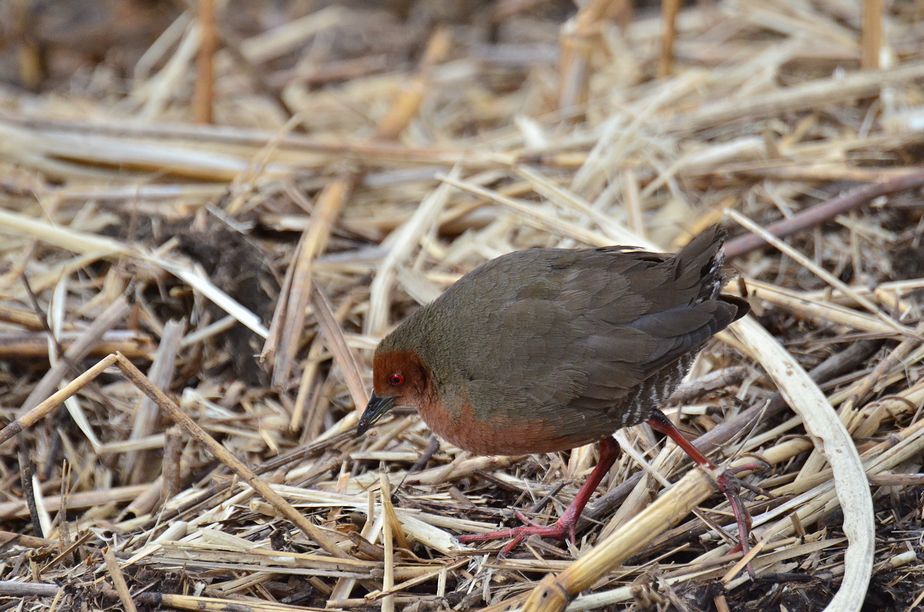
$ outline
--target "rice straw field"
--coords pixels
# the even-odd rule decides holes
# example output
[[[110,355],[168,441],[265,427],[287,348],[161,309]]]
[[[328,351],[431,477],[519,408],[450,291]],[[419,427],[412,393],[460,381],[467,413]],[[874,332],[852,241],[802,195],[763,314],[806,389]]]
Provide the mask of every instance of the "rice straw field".
[[[295,610],[920,610],[924,603],[924,3],[919,0],[663,0],[390,2],[109,0],[59,3],[13,0],[0,7],[0,610],[196,610],[252,612]],[[624,452],[589,504],[573,543],[532,538],[506,559],[497,556],[501,543],[461,545],[455,537],[517,525],[516,510],[541,523],[554,522],[597,461],[594,446],[542,455],[476,456],[434,436],[414,411],[400,411],[360,438],[354,431],[371,389],[371,358],[378,341],[405,317],[483,261],[523,248],[625,245],[675,252],[700,231],[718,222],[728,231],[727,263],[738,272],[725,291],[749,299],[751,314],[710,340],[664,411],[720,467],[764,463],[740,477],[753,528],[750,553],[733,552],[736,524],[712,477],[644,424],[614,434]]]

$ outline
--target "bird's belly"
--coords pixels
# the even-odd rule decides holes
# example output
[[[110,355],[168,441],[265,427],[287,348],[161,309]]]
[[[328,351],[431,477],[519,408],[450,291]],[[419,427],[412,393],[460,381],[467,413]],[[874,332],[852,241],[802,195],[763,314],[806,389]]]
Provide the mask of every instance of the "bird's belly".
[[[563,423],[558,419],[554,422],[545,419],[530,417],[512,419],[509,415],[501,415],[481,417],[470,405],[464,404],[460,408],[450,410],[438,405],[422,406],[419,411],[422,418],[435,433],[462,449],[481,455],[518,455],[566,450],[597,441],[615,431],[589,419],[586,427],[575,428],[573,419],[570,427],[563,427]]]
[[[617,421],[617,429],[636,425],[650,418],[651,414],[670,398],[692,365],[695,355],[685,355],[673,363],[667,366],[634,388],[619,402],[606,412]]]

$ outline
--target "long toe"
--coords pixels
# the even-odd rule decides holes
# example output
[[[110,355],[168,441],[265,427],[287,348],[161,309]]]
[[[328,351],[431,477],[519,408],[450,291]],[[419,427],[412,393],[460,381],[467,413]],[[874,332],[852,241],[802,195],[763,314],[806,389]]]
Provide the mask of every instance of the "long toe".
[[[498,559],[504,559],[523,542],[526,536],[521,534],[515,537],[508,542],[501,550],[498,554]]]
[[[516,537],[517,533],[520,528],[514,528],[510,529],[505,529],[492,532],[477,534],[471,534],[458,536],[458,541],[464,544],[512,538]]]
[[[743,554],[747,554],[750,548],[749,543],[749,538],[751,526],[751,517],[739,493],[738,480],[731,474],[722,474],[717,479],[718,488],[726,497],[732,509],[738,530],[738,544],[733,550],[740,550]],[[755,575],[752,567],[749,562],[746,566],[748,574],[753,579]]]
[[[574,525],[560,521],[548,526],[530,524],[510,529],[506,529],[488,533],[464,535],[457,538],[462,544],[507,539],[511,539],[503,548],[500,554],[502,558],[511,552],[530,536],[537,535],[544,538],[563,540],[569,533],[573,539]]]
[[[517,519],[521,521],[525,525],[529,525],[539,527],[543,526],[531,519],[521,512],[522,511],[517,510],[514,513]]]

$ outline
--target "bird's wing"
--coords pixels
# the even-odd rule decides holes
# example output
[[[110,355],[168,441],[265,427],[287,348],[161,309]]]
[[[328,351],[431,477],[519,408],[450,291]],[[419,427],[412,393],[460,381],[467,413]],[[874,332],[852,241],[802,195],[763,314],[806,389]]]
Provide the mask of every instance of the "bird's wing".
[[[627,326],[611,328],[586,338],[584,345],[587,349],[580,369],[586,374],[585,383],[580,392],[569,404],[577,408],[607,410],[639,385],[685,355],[701,348],[711,336],[731,323],[736,318],[737,306],[718,300],[710,300],[693,306],[672,308],[641,316]]]
[[[563,257],[561,251],[543,259],[544,251],[533,252],[533,259],[509,262],[510,270],[504,270],[504,260],[484,272],[481,297],[486,300],[503,295],[487,312],[483,327],[494,334],[477,351],[465,351],[472,357],[464,365],[466,385],[473,404],[492,402],[500,409],[549,411],[565,407],[605,411],[659,370],[699,347],[736,318],[738,306],[719,299],[701,299],[701,271],[678,267],[674,259],[660,254],[624,252],[606,248],[574,253],[574,257]],[[496,292],[490,289],[504,282],[516,282],[515,292],[508,286]]]
[[[585,384],[570,406],[607,410],[643,382],[687,354],[698,350],[714,334],[727,326],[747,310],[740,304],[717,295],[719,278],[715,278],[717,243],[696,244],[690,253],[685,249],[680,255],[660,260],[642,259],[625,266],[616,275],[617,279],[608,283],[602,277],[596,293],[607,296],[611,303],[594,294],[584,298],[576,296],[571,308],[585,316],[585,329],[591,331],[578,342],[581,349],[574,352],[581,355],[580,370],[586,374]],[[618,258],[625,263],[626,254]]]

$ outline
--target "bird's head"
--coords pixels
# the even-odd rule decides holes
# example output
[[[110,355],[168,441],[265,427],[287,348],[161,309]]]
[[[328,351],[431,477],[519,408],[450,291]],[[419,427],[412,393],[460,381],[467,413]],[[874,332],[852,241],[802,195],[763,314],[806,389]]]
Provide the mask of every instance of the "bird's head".
[[[357,427],[357,434],[362,435],[379,419],[396,406],[406,406],[418,409],[426,402],[430,392],[430,378],[429,373],[416,352],[407,350],[397,350],[383,346],[376,350],[373,362],[373,392]]]

